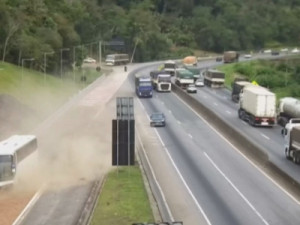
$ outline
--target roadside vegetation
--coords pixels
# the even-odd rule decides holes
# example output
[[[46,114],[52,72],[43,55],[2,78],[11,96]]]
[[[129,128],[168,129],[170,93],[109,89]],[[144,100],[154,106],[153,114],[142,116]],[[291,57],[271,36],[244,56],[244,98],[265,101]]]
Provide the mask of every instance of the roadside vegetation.
[[[232,64],[223,65],[219,67],[220,70],[225,72],[226,76],[225,81],[225,85],[231,90],[231,84],[235,77],[240,77],[240,76],[248,78],[251,81],[255,81],[261,86],[267,87],[275,93],[276,93],[277,99],[288,96],[293,97],[300,98],[300,58],[294,57],[296,58],[290,58],[274,60],[261,60],[249,61]]]
[[[102,74],[93,69],[87,69],[83,71],[77,71],[73,74],[72,72],[63,74],[62,80],[60,77],[56,77],[33,70],[19,67],[12,64],[0,62],[0,94],[5,94],[13,97],[21,103],[26,105],[35,110],[42,110],[46,112],[52,111],[65,102],[73,95],[90,83],[91,83]],[[83,75],[86,79],[82,80]]]
[[[155,222],[154,219],[145,187],[143,181],[141,172],[138,166],[133,166],[131,167],[119,167],[119,169],[114,170],[108,174],[102,189],[91,221],[91,225],[114,225],[138,223],[151,222]]]
[[[135,48],[134,62],[149,61],[170,58],[182,58],[187,55],[198,54],[195,50],[201,50],[220,53],[226,50],[240,50],[244,51],[257,50],[265,48],[295,47],[299,43],[300,23],[300,2],[295,0],[271,0],[267,1],[255,0],[135,0],[34,0],[1,0],[0,5],[0,24],[5,25],[0,27],[0,56],[3,61],[20,64],[21,59],[30,58],[36,59],[32,65],[35,70],[43,71],[45,54],[47,53],[47,70],[53,74],[59,74],[60,63],[63,58],[64,65],[70,69],[75,60],[77,66],[80,66],[85,57],[89,56],[99,60],[99,41],[102,41],[103,56],[113,52],[123,52],[132,55]]]

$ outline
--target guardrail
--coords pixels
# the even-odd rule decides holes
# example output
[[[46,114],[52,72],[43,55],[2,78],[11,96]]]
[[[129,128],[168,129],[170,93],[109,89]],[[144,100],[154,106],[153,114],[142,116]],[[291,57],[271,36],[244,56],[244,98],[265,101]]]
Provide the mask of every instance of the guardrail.
[[[194,110],[206,120],[213,125],[213,127],[221,133],[225,137],[235,146],[246,155],[250,158],[258,162],[261,167],[263,167],[265,172],[272,175],[276,176],[277,181],[279,181],[282,186],[286,188],[292,193],[300,199],[300,184],[296,180],[281,169],[277,165],[270,161],[268,157],[267,150],[253,142],[248,139],[244,134],[239,132],[235,127],[231,125],[226,121],[219,117],[214,111],[203,104],[176,85],[172,83],[172,91],[185,102]]]

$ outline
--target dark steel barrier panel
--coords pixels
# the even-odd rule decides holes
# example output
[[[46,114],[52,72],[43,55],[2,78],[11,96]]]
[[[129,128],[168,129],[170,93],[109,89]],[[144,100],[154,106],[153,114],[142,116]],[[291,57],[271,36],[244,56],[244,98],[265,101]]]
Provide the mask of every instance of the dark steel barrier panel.
[[[269,160],[267,150],[250,141],[246,136],[238,131],[235,127],[231,126],[228,122],[223,120],[216,115],[212,110],[207,107],[176,85],[172,83],[172,91],[175,93],[192,108],[198,113],[206,120],[210,122],[213,126],[216,129],[234,145],[246,155],[250,158],[258,162],[261,167],[263,167],[266,172],[272,176],[275,176],[280,185],[284,187],[294,195],[300,199],[300,183],[280,168],[275,164]]]

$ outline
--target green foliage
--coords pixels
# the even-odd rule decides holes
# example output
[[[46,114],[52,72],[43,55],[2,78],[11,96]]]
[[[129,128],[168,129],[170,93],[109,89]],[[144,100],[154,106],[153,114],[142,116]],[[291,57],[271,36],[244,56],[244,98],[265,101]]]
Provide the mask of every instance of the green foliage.
[[[91,225],[104,225],[111,224],[109,225],[130,224],[140,222],[155,222],[152,214],[148,198],[143,182],[142,176],[139,168],[135,166],[135,167],[122,168],[117,170],[112,171],[108,176],[103,186],[102,190],[102,194],[100,195],[98,203],[96,207],[91,221]]]
[[[0,52],[4,61],[18,63],[20,58],[35,57],[35,68],[43,69],[43,53],[51,51],[59,52],[63,48],[71,48],[83,44],[92,43],[100,40],[107,41],[117,38],[124,40],[125,46],[118,48],[107,46],[103,48],[103,55],[115,51],[127,52],[131,55],[136,47],[135,61],[154,60],[171,55],[179,58],[186,51],[202,49],[209,51],[222,52],[226,50],[253,50],[265,48],[279,48],[283,45],[294,45],[299,43],[300,23],[300,1],[283,0],[279,1],[243,0],[71,0],[8,0],[0,2],[0,23],[4,25],[0,27]],[[51,70],[55,71],[55,65],[59,64],[60,58],[58,53],[53,58]],[[66,60],[70,65],[73,60],[71,51]],[[92,50],[99,51],[95,45]]]
[[[219,68],[226,73],[226,80],[225,82],[227,87],[230,87],[231,83],[237,75],[241,76],[248,77],[250,81],[255,81],[261,86],[267,87],[276,93],[278,98],[289,96],[300,98],[300,67],[299,65],[300,59],[291,61],[293,60],[289,60],[267,61],[263,60],[247,62],[225,65]]]

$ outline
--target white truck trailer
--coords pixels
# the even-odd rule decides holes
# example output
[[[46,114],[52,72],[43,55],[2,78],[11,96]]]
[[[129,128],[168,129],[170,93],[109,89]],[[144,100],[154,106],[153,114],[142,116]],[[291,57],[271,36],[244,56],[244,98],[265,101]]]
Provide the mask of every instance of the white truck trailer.
[[[298,126],[296,126],[289,130],[287,130],[285,137],[286,142],[285,143],[285,154],[287,159],[292,159],[294,163],[299,164],[300,162],[300,125]]]
[[[276,119],[276,98],[275,94],[271,92],[267,89],[259,86],[251,86],[253,85],[244,87],[240,95],[240,107],[238,113],[239,118],[245,121],[248,121],[250,125],[255,126],[274,126]]]

